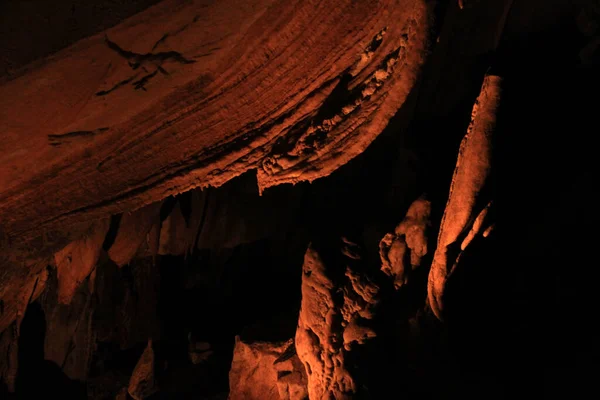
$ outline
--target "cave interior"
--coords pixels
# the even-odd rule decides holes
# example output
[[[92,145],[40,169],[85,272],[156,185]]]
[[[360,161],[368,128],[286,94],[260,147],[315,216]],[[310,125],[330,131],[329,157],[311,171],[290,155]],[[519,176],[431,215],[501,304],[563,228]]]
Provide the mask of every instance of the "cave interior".
[[[594,0],[332,1],[227,0],[211,1],[141,0],[131,1],[17,0],[0,3],[0,144],[0,283],[0,398],[305,400],[337,399],[584,398],[596,391],[600,337],[596,323],[598,270],[594,250],[600,218],[595,210],[598,176],[595,140],[600,88],[600,2]],[[80,59],[107,62],[117,56],[134,78],[121,80],[118,67],[112,80],[125,83],[108,91],[97,69],[81,69]],[[214,58],[161,50],[159,42],[209,48],[208,36],[237,31],[216,41]],[[89,114],[114,95],[114,114]],[[140,31],[161,39],[151,49],[135,37]],[[203,14],[190,25],[174,29],[195,10]],[[367,37],[374,37],[359,63],[353,64]],[[339,60],[307,55],[303,52],[326,52]],[[248,130],[237,138],[228,130],[235,125]],[[220,67],[247,68],[243,77]],[[108,128],[84,129],[105,118]],[[207,34],[183,36],[196,25]],[[393,27],[407,19],[408,33]],[[63,75],[65,62],[75,69]],[[68,126],[71,135],[55,133]],[[59,114],[80,106],[78,113]]]

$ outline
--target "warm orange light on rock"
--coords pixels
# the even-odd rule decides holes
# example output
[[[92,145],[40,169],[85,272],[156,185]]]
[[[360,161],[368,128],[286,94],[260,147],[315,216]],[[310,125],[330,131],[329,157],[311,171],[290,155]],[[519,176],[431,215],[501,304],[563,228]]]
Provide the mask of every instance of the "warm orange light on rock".
[[[490,201],[489,193],[484,192],[489,186],[493,137],[496,126],[497,114],[501,99],[502,77],[487,74],[484,80],[480,93],[473,108],[471,122],[467,132],[461,143],[459,152],[446,206],[441,224],[437,245],[429,275],[428,290],[428,299],[430,307],[438,318],[443,319],[443,298],[446,282],[457,266],[461,253],[476,234],[488,232],[488,225],[484,225],[484,218],[487,214]]]
[[[362,390],[362,386],[358,383],[346,358],[353,351],[376,336],[376,332],[369,326],[378,300],[379,287],[370,280],[368,272],[364,268],[360,253],[360,247],[343,238],[335,248],[333,255],[324,257],[315,246],[311,245],[305,255],[302,279],[302,301],[296,336],[296,346],[299,357],[306,369],[308,380],[308,391],[310,399],[352,399]]]

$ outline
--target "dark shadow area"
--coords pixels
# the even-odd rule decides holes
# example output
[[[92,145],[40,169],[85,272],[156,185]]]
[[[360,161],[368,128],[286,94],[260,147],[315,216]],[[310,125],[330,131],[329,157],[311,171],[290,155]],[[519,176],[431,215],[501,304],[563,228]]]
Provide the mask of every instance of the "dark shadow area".
[[[595,138],[600,82],[598,69],[579,66],[576,56],[580,38],[573,25],[564,24],[555,30],[513,39],[501,47],[493,70],[506,78],[497,134],[494,187],[496,203],[496,231],[491,238],[474,243],[464,256],[462,270],[457,273],[449,284],[447,295],[449,348],[457,368],[451,369],[454,382],[461,382],[455,394],[503,398],[522,396],[553,398],[558,395],[580,397],[594,388],[594,382],[587,367],[598,356],[597,329],[592,321],[596,306],[594,283],[600,276],[592,264],[595,242],[594,230],[600,219],[593,209],[596,183],[600,177],[595,152]]]
[[[271,237],[229,249],[202,249],[187,256],[161,256],[158,261],[161,286],[158,307],[159,316],[163,330],[157,347],[160,358],[168,364],[160,379],[162,389],[157,398],[191,398],[195,396],[212,396],[227,392],[229,387],[228,377],[236,335],[250,336],[257,340],[284,341],[294,336],[297,322],[300,297],[300,272],[308,238],[300,230],[278,237]],[[210,356],[196,365],[190,361],[190,347],[203,343],[210,347]]]
[[[113,0],[106,0],[90,2],[82,0],[62,0],[50,2],[43,0],[12,1],[7,0],[0,2],[0,47],[3,51],[0,57],[0,78],[9,77],[26,64],[44,57],[61,50],[76,41],[94,34],[115,25],[124,19],[149,7],[159,0],[129,0],[125,2]]]
[[[46,325],[44,312],[38,303],[31,303],[27,309],[21,325],[18,343],[18,359],[19,365],[16,383],[16,398],[21,399],[46,398],[53,397],[57,398],[82,399],[86,397],[86,391],[85,384],[69,379],[61,370],[60,366],[44,359],[44,344]]]

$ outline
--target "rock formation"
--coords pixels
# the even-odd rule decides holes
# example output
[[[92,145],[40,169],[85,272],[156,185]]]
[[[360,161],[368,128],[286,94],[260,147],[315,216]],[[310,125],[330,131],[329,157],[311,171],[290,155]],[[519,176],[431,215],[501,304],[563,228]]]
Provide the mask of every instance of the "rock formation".
[[[363,391],[363,386],[357,380],[355,370],[358,366],[350,354],[377,335],[372,326],[372,321],[377,304],[378,286],[369,279],[368,271],[362,264],[360,248],[355,244],[342,237],[341,243],[332,245],[333,249],[327,249],[325,255],[312,245],[306,252],[302,274],[302,300],[296,336],[296,348],[300,359],[306,368],[307,373],[309,398],[336,399],[352,398]],[[326,254],[331,250],[334,254]]]
[[[597,224],[594,183],[598,181],[594,138],[599,91],[600,7],[597,0],[471,0],[443,2],[434,0],[155,0],[78,2],[33,0],[0,4],[0,398],[146,399],[167,398],[309,400],[385,398],[543,397],[541,393],[574,398],[594,381],[588,367],[596,356],[594,243]]]
[[[407,281],[410,271],[420,266],[422,258],[427,255],[428,249],[428,231],[430,228],[430,213],[431,204],[423,195],[411,204],[404,219],[395,229],[393,233],[386,234],[380,243],[380,256],[382,265],[381,270],[394,279],[394,285],[397,289],[404,285]]]
[[[230,390],[229,399],[236,400],[260,398],[267,400],[302,400],[307,398],[307,390],[306,373],[296,354],[295,345],[292,339],[285,342],[272,343],[268,342],[256,342],[246,343],[236,336],[236,341],[231,369],[229,375]]]
[[[161,3],[104,32],[85,39],[46,60],[41,65],[23,70],[1,85],[6,154],[36,154],[35,165],[31,156],[9,157],[2,164],[2,197],[3,243],[40,243],[42,231],[48,246],[66,236],[65,228],[80,222],[135,209],[168,196],[198,187],[218,186],[249,169],[257,169],[261,191],[279,183],[309,181],[328,174],[363,151],[407,98],[424,61],[430,28],[431,6],[424,0],[407,0],[398,8],[394,1],[341,2],[304,2],[297,8],[285,1],[219,2],[207,7],[200,1],[187,3],[171,0]],[[44,184],[69,190],[72,186],[51,184],[50,177],[79,182],[77,193],[47,192]],[[11,208],[19,195],[35,201],[25,208],[41,219],[35,221]],[[58,92],[70,102],[45,102]],[[35,92],[21,91],[21,86],[36,85]],[[44,201],[36,203],[34,193],[44,193]],[[310,171],[302,171],[303,162],[314,166]],[[327,113],[317,113],[326,104]],[[154,29],[158,22],[164,31]],[[123,167],[132,174],[122,174]]]
[[[145,399],[156,393],[157,390],[155,372],[155,358],[151,339],[149,342],[140,359],[136,365],[131,377],[128,388],[128,392],[131,397],[136,400],[140,400]]]
[[[488,75],[484,79],[480,94],[473,107],[471,123],[466,134],[461,143],[447,203],[441,223],[437,245],[429,275],[428,292],[429,305],[439,319],[443,310],[443,295],[446,282],[458,264],[462,253],[477,234],[487,236],[492,228],[489,216],[492,205],[490,182],[494,137],[497,115],[500,104],[502,79],[497,76]]]

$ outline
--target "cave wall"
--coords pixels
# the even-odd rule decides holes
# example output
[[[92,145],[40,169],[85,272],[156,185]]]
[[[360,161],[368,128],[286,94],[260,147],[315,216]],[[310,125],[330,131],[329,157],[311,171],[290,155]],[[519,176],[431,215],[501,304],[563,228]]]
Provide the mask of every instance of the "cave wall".
[[[545,397],[558,393],[575,397],[594,385],[589,365],[597,355],[596,341],[593,254],[597,216],[594,210],[596,171],[593,141],[599,68],[592,49],[598,33],[596,2],[522,1],[485,3],[467,0],[436,8],[436,39],[417,86],[367,149],[323,179],[273,187],[262,192],[252,170],[221,185],[164,197],[142,208],[106,216],[60,251],[19,271],[20,283],[2,291],[3,332],[0,337],[0,372],[4,393],[68,395],[97,398],[120,396],[147,397],[145,389],[167,396],[199,395],[215,398],[251,398],[267,393],[274,398],[383,398],[387,389],[408,397],[454,398],[458,396],[496,398],[530,395]],[[485,132],[491,151],[469,147],[478,128]],[[486,104],[490,82],[498,86],[497,105]],[[470,162],[484,160],[483,174],[474,173]],[[43,374],[48,387],[30,385]],[[477,225],[486,217],[495,230]],[[10,257],[10,247],[3,247],[3,257]],[[14,315],[4,312],[16,303]],[[473,185],[480,177],[486,185]],[[457,236],[445,241],[455,229]]]
[[[27,0],[25,1],[5,1],[0,4],[0,46],[2,53],[0,60],[0,77],[4,77],[18,74],[20,70],[28,64],[39,60],[68,46],[81,39],[94,34],[115,25],[124,19],[154,4],[159,0],[136,0],[124,2],[109,0],[89,2],[78,0],[61,0],[50,3],[42,0]]]

